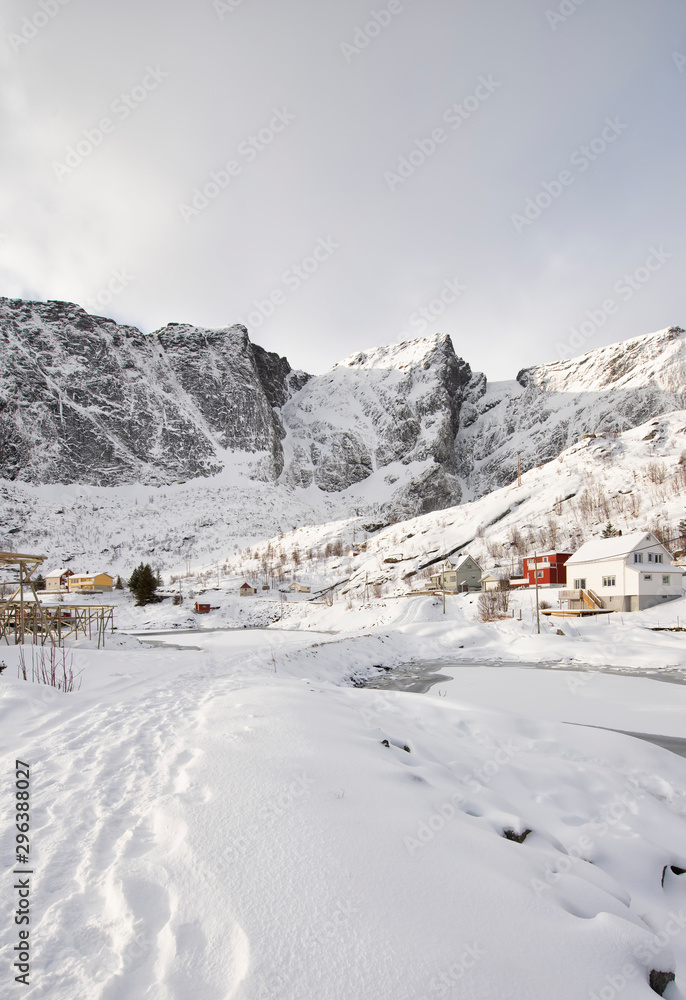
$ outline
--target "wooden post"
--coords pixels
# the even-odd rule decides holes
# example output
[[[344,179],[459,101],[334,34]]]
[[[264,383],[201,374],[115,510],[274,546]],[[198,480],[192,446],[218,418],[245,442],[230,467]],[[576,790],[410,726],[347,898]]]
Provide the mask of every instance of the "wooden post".
[[[518,486],[521,486],[521,457],[519,453],[517,456],[517,482]]]
[[[536,551],[534,556],[535,562],[535,581],[536,603],[537,632],[540,635],[540,623],[539,600],[538,570],[537,567],[538,566],[537,559],[537,554]]]
[[[23,645],[24,641],[24,590],[23,586],[24,578],[24,563],[20,561],[19,565],[20,573],[20,627],[19,631],[21,644]]]

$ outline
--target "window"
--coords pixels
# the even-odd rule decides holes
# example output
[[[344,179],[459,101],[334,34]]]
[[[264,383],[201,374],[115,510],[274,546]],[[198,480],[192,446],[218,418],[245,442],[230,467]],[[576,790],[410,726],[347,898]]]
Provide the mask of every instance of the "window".
[[[659,554],[655,554],[655,558],[654,561],[661,564],[663,561],[663,556],[660,552]]]
[[[612,587],[616,586],[616,576],[605,576],[602,583],[603,587]]]
[[[536,577],[540,579],[544,578],[544,571],[542,570],[536,572]]]
[[[663,575],[662,577],[662,581],[663,585],[668,585],[670,581],[670,576],[668,575]]]
[[[643,561],[643,554],[641,553],[634,553],[634,563],[642,563]]]
[[[582,590],[586,588],[586,578],[578,578],[574,580],[574,589],[578,590]]]
[[[645,579],[643,580],[651,581],[652,579],[652,575],[650,574],[644,574],[643,578]]]

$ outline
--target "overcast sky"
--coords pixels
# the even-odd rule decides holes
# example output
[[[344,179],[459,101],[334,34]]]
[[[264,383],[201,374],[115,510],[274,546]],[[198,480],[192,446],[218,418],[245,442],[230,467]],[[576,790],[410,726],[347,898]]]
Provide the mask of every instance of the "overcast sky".
[[[680,323],[686,326],[684,290],[686,45],[686,5],[680,0],[485,0],[349,0],[345,5],[308,0],[5,0],[0,35],[3,188],[0,193],[0,295],[65,299],[149,332],[171,321],[214,327],[245,321],[253,340],[315,374],[355,350],[437,332],[450,333],[458,353],[492,379],[511,378],[520,368]]]

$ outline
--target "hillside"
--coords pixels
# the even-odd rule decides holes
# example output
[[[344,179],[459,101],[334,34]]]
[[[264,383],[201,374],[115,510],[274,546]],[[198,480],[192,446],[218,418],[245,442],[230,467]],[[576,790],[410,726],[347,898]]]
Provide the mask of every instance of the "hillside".
[[[23,528],[20,509],[40,503],[40,486],[69,487],[68,493],[87,507],[94,490],[123,488],[123,494],[98,493],[105,507],[132,507],[125,488],[187,486],[205,520],[216,521],[229,505],[234,538],[276,533],[283,522],[310,523],[358,513],[377,520],[399,520],[480,497],[514,479],[519,454],[524,471],[553,458],[588,432],[603,429],[625,430],[685,406],[684,332],[677,327],[597,350],[574,360],[524,369],[510,382],[492,384],[457,355],[449,335],[439,335],[356,353],[317,377],[293,370],[287,360],[252,343],[244,326],[211,330],[173,323],[150,335],[93,315],[70,303],[0,299],[0,468],[15,527]],[[221,498],[221,507],[211,508],[202,488]],[[182,535],[183,544],[199,533],[191,523]],[[241,497],[254,517],[241,518]],[[278,520],[269,510],[280,505],[283,511]]]

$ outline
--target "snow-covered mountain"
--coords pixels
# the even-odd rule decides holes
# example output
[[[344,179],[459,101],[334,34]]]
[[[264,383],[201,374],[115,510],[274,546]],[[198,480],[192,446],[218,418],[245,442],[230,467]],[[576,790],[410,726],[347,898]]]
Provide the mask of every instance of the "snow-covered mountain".
[[[577,358],[521,370],[513,382],[482,384],[474,394],[474,404],[463,407],[462,420],[456,443],[459,476],[468,485],[472,496],[478,497],[516,478],[518,452],[524,471],[551,459],[580,439],[584,434],[599,431],[625,431],[658,416],[686,407],[686,375],[685,332],[677,326],[659,332],[597,349]]]
[[[0,298],[0,474],[4,479],[0,500],[6,545],[45,538],[35,519],[50,524],[77,558],[91,548],[90,537],[102,544],[100,555],[122,553],[129,525],[138,546],[158,554],[161,565],[206,552],[276,535],[297,525],[322,523],[359,514],[377,522],[398,521],[481,497],[515,479],[518,453],[524,472],[551,460],[591,431],[623,431],[686,407],[685,333],[679,326],[590,352],[580,358],[522,370],[511,382],[491,383],[456,354],[450,336],[440,335],[357,353],[318,377],[292,370],[288,360],[254,345],[242,325],[212,331],[173,323],[149,336],[63,302],[38,303]],[[104,516],[113,529],[103,531]]]

